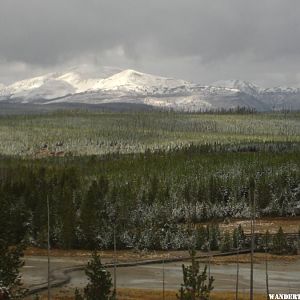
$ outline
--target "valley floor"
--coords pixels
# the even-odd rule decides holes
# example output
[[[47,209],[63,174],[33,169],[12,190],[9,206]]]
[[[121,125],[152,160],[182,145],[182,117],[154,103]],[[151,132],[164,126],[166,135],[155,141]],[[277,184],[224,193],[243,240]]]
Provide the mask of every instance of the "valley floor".
[[[130,300],[141,299],[162,299],[162,283],[163,265],[158,263],[128,267],[121,267],[117,269],[118,299]],[[90,258],[90,252],[86,250],[66,250],[52,249],[51,254],[51,267],[53,279],[58,281],[64,279],[63,270],[72,270],[67,274],[70,278],[69,282],[58,288],[51,290],[55,299],[72,299],[75,288],[82,289],[87,283],[83,268]],[[269,272],[270,292],[276,292],[287,293],[291,292],[298,293],[300,284],[300,255],[286,256],[269,255],[267,257],[269,264]],[[215,291],[211,300],[234,299],[234,294],[236,275],[236,255],[211,257],[211,273],[215,278]],[[24,283],[27,287],[34,288],[39,286],[47,281],[47,253],[45,249],[27,248],[25,255],[25,266],[22,271]],[[122,250],[117,252],[117,262],[140,262],[152,260],[171,259],[182,258],[188,264],[188,251],[146,251]],[[176,299],[176,292],[180,287],[182,280],[182,261],[170,262],[164,264],[166,294],[165,299]],[[281,225],[285,232],[298,233],[300,222],[300,217],[294,218],[270,218],[258,219],[256,223],[256,232],[263,232],[267,229],[275,233]],[[265,266],[266,254],[256,252],[254,261],[255,265],[255,290],[257,294],[256,299],[264,299],[265,287]],[[250,254],[239,254],[240,268],[240,299],[248,299],[250,268]],[[219,225],[224,231],[235,227],[241,223],[247,232],[248,221],[242,220],[234,220],[226,224],[224,223]],[[113,263],[113,251],[100,251],[103,263]],[[200,262],[202,267],[208,263],[208,258],[201,258]],[[197,255],[208,255],[204,252],[198,252]]]
[[[159,300],[163,299],[163,293],[160,291],[151,290],[133,289],[119,289],[117,295],[118,295],[117,299],[120,300]],[[224,300],[235,299],[235,293],[231,292],[213,292],[210,299],[213,300]],[[54,300],[73,300],[74,298],[70,291],[61,291],[51,299]],[[169,291],[165,291],[165,300],[175,300],[177,299],[175,291],[171,291],[167,290]],[[240,293],[239,298],[241,300],[249,300],[249,294]],[[255,294],[255,300],[265,300],[266,296],[262,294]],[[43,295],[41,300],[46,300],[47,296]]]
[[[119,268],[117,270],[117,285],[121,292],[122,297],[119,299],[139,299],[133,297],[141,294],[154,296],[151,298],[144,297],[140,299],[158,299],[161,289],[162,291],[163,268],[163,264],[150,264],[148,265]],[[280,258],[269,257],[269,278],[270,292],[279,293],[298,293],[300,284],[300,255],[281,260]],[[74,293],[75,288],[82,289],[87,283],[85,275],[83,270],[77,270],[75,269],[86,261],[84,259],[61,257],[52,258],[52,271],[53,278],[63,279],[62,271],[68,268],[74,267],[74,271],[69,273],[70,281],[63,286],[52,290],[53,295],[69,295]],[[218,296],[221,290],[227,294],[235,290],[236,271],[236,265],[232,256],[232,261],[212,261],[211,268],[211,274],[215,279],[214,286]],[[23,270],[23,278],[26,285],[32,288],[38,285],[42,282],[46,282],[46,275],[47,261],[46,257],[26,257],[26,266]],[[174,294],[180,287],[182,280],[182,275],[181,262],[172,262],[164,265],[165,279],[165,289],[173,292],[167,292],[171,299],[175,299]],[[265,293],[265,272],[264,255],[256,254],[254,284],[255,292],[261,294]],[[239,287],[241,295],[247,295],[249,288],[250,268],[249,261],[246,256],[241,256],[240,272],[239,279],[240,284]],[[208,261],[202,261],[201,266],[202,268]],[[224,299],[216,297],[215,299]]]

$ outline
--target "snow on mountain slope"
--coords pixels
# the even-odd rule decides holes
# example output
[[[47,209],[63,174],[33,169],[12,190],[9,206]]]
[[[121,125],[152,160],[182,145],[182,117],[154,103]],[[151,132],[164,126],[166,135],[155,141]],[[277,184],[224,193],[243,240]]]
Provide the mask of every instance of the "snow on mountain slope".
[[[3,94],[6,87],[4,84],[0,83],[0,100],[2,95]]]
[[[28,92],[37,88],[38,88],[44,84],[49,80],[55,78],[55,74],[54,73],[50,73],[45,75],[32,78],[19,81],[11,85],[7,86],[1,91],[1,95],[4,96],[10,97],[11,96],[18,98],[18,97],[22,97],[28,93]]]
[[[274,88],[269,88],[261,90],[257,98],[264,103],[269,105],[271,109],[277,110],[280,109],[299,110],[300,108],[300,88],[280,87],[276,87]]]
[[[253,108],[262,111],[276,109],[300,109],[300,88],[274,88],[264,89],[245,81],[235,80],[218,81],[211,86],[203,86],[178,79],[161,77],[135,71],[130,69],[121,71],[115,68],[103,68],[99,69],[88,66],[73,67],[64,72],[51,73],[37,77],[20,81],[8,86],[0,86],[0,99],[16,103],[32,103],[36,104],[67,103],[99,104],[106,103],[125,103],[144,104],[164,108],[170,108],[178,110],[191,111],[210,109],[245,107]]]
[[[80,66],[71,68],[68,72],[62,74],[56,79],[62,80],[70,84],[76,89],[76,93],[80,93],[88,91],[88,90],[97,89],[97,86],[102,80],[122,71],[120,68],[104,67],[95,69],[90,66],[86,65],[82,65]]]
[[[38,88],[27,91],[26,96],[23,96],[23,100],[22,103],[35,102],[36,100],[38,101],[41,99],[46,100],[58,98],[67,96],[68,95],[73,94],[77,91],[76,90],[73,86],[66,82],[61,80],[51,79],[50,79]]]
[[[114,68],[101,68],[97,73],[84,66],[82,66],[72,68],[65,73],[61,72],[51,73],[45,75],[19,81],[9,86],[0,88],[0,95],[2,99],[22,99],[26,102],[31,102],[39,99],[52,99],[69,95],[71,93],[78,93],[85,92],[91,89],[101,81],[121,70]],[[97,75],[102,77],[89,78],[92,71],[93,77]]]
[[[58,77],[57,79],[67,83],[71,85],[74,89],[76,93],[81,93],[91,89],[98,83],[102,80],[102,78],[98,79],[83,79],[80,75],[80,74],[73,72],[69,72],[64,74],[63,75]]]
[[[129,92],[146,95],[151,94],[162,94],[166,93],[171,90],[178,89],[187,89],[192,85],[186,81],[169,78],[161,77],[143,73],[128,69],[114,75],[101,81],[93,87],[93,90],[101,90],[108,91],[106,90]]]
[[[236,89],[247,94],[255,96],[259,92],[260,88],[257,86],[249,82],[240,80],[222,80],[214,83],[213,82],[213,86],[230,88],[231,89]]]
[[[166,97],[149,97],[144,99],[143,103],[149,105],[156,107],[165,108],[181,111],[191,111],[189,112],[204,110],[208,110],[213,108],[213,105],[207,101],[206,101],[200,98],[202,97],[198,95],[192,95],[188,96]]]

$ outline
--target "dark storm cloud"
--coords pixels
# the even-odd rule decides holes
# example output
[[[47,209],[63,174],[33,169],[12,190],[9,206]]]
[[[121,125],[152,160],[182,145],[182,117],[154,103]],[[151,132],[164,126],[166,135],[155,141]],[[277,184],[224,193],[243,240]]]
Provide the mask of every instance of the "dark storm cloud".
[[[82,61],[86,58],[101,64],[117,63],[126,66],[138,67],[146,71],[156,72],[205,82],[222,78],[236,77],[270,83],[300,83],[300,72],[295,65],[300,62],[300,0],[166,0],[0,0],[0,64],[7,73],[13,74],[11,65],[21,64],[28,72],[35,69],[40,71],[71,62]],[[5,76],[0,69],[0,80]]]

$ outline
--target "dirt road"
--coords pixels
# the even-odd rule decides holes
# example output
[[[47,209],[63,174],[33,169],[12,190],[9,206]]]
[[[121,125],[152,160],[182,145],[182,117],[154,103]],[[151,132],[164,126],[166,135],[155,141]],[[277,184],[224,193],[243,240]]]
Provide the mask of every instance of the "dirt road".
[[[163,267],[161,264],[151,264],[149,265],[118,268],[117,273],[117,283],[118,287],[130,288],[153,289],[162,289]],[[300,259],[293,262],[285,262],[277,261],[269,262],[269,280],[270,292],[287,293],[300,293]],[[36,287],[45,282],[47,278],[47,262],[46,257],[36,257],[25,257],[26,265],[23,270],[23,279],[26,285],[31,288]],[[236,272],[236,265],[233,263],[218,265],[211,265],[211,274],[215,279],[215,290],[234,290],[235,286]],[[66,274],[62,274],[64,270],[86,264],[88,258],[78,258],[54,257],[51,261],[53,279],[58,281],[65,279]],[[169,290],[178,290],[182,281],[182,271],[180,262],[175,262],[165,264],[165,288]],[[63,288],[80,288],[85,286],[87,281],[83,270],[75,270],[67,274],[69,281]],[[264,264],[255,264],[255,269],[254,284],[256,292],[265,292],[265,268]],[[246,291],[249,286],[249,282],[250,268],[249,264],[240,264],[240,275],[239,279],[241,292]]]

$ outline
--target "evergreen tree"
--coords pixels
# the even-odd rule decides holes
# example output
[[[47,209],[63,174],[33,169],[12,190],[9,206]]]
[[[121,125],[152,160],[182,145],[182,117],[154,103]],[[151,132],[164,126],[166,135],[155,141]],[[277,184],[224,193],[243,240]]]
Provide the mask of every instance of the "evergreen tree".
[[[92,259],[88,263],[87,268],[86,266],[85,272],[88,278],[89,283],[84,290],[84,299],[89,300],[111,300],[115,299],[114,291],[112,293],[112,279],[110,274],[104,267],[101,262],[100,256],[95,252],[92,255]],[[77,291],[77,297],[79,297],[79,293]]]
[[[99,181],[93,181],[87,192],[85,196],[81,207],[80,222],[80,226],[82,233],[83,247],[90,249],[94,249],[100,246],[96,238],[98,236],[105,230],[104,225],[107,220],[106,207],[105,198],[108,192],[108,180],[103,177],[101,177]]]
[[[298,231],[297,246],[297,253],[300,254],[300,226]]]
[[[269,231],[268,229],[263,237],[263,246],[266,252],[268,252],[268,251],[270,247],[271,240],[271,236]]]
[[[75,295],[74,296],[75,300],[84,300],[84,298],[81,294],[77,288],[75,290]]]
[[[26,293],[26,289],[22,287],[21,277],[19,272],[24,263],[21,259],[23,255],[24,245],[21,243],[16,246],[10,246],[5,240],[0,240],[0,299],[23,299]]]
[[[267,176],[262,176],[258,181],[256,185],[257,193],[257,203],[259,208],[262,209],[266,208],[271,202],[272,201],[272,197],[271,188]]]
[[[288,250],[288,245],[287,240],[283,231],[281,225],[278,231],[273,238],[273,243],[272,252],[275,254],[283,254],[287,252]]]
[[[61,222],[62,226],[61,227],[61,234],[62,246],[66,249],[70,249],[76,247],[76,229],[77,225],[76,218],[77,220],[76,213],[76,209],[74,201],[74,197],[75,197],[74,193],[67,185],[63,190],[61,197],[61,209],[62,207]]]
[[[196,248],[199,250],[207,250],[207,232],[204,226],[202,224],[201,226],[197,228],[196,237]]]
[[[157,178],[156,173],[150,180],[150,185],[148,195],[148,200],[147,198],[148,204],[153,204],[155,201],[158,195],[160,182],[159,181],[158,176]]]
[[[238,228],[234,228],[232,236],[233,247],[234,249],[238,249],[239,247],[239,250],[241,246],[240,243],[240,237],[239,233]]]
[[[241,248],[245,247],[246,241],[246,236],[241,225],[240,223],[238,227],[234,229],[233,234],[233,248],[238,249],[236,248],[243,249]]]
[[[221,252],[225,253],[226,252],[230,252],[232,249],[232,239],[230,234],[229,231],[225,231],[225,232],[222,239],[220,248]]]
[[[209,249],[213,251],[219,249],[220,232],[219,225],[217,224],[212,224],[207,226],[209,246]]]
[[[207,265],[201,273],[200,268],[199,262],[195,258],[195,252],[193,249],[190,253],[191,259],[191,265],[189,266],[182,265],[183,275],[183,283],[177,295],[177,299],[182,300],[208,300],[211,292],[213,289],[213,283],[214,279],[212,276],[208,279],[207,272]]]

